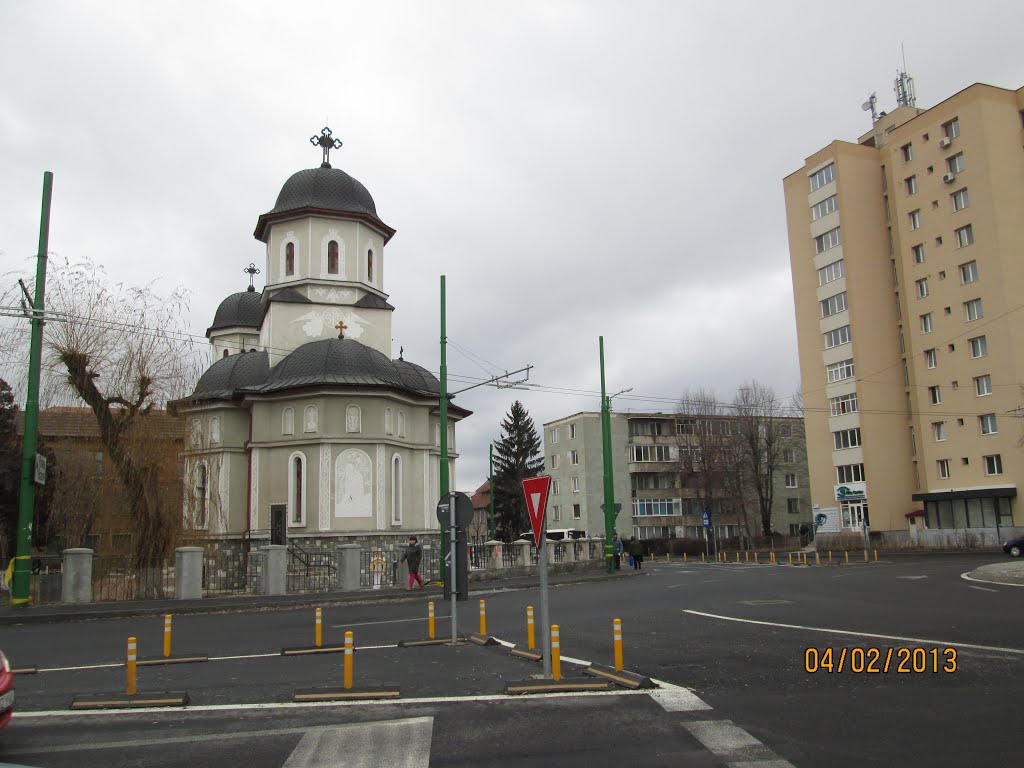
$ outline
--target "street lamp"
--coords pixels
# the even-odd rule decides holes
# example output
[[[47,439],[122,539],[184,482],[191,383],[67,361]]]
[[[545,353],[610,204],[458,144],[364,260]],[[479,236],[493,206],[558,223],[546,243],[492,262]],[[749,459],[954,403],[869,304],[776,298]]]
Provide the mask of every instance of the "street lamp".
[[[603,506],[605,527],[605,552],[607,572],[611,573],[614,569],[614,563],[613,538],[615,534],[615,520],[616,516],[614,494],[610,413],[611,400],[615,397],[632,391],[632,387],[620,391],[610,396],[606,396],[605,380],[603,335],[599,339],[601,386],[601,415],[603,466],[604,502]]]

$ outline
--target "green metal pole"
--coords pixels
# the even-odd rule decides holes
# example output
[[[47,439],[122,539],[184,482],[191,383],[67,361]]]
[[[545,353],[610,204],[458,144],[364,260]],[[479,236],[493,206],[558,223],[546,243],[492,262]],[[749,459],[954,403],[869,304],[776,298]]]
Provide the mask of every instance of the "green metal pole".
[[[38,413],[46,270],[53,174],[47,170],[44,175],[33,314],[31,320],[29,373],[24,425],[22,467],[15,565],[12,595],[12,605],[27,606],[30,601],[31,558],[31,546],[35,493],[33,470],[38,443]]]
[[[440,441],[439,484],[441,498],[447,498],[450,490],[450,484],[448,444],[447,436],[448,428],[447,368],[446,361],[446,284],[445,277],[443,274],[440,278]],[[443,567],[447,555],[447,527],[442,522],[441,543],[441,563]],[[446,575],[442,575],[442,581],[446,581]]]
[[[493,442],[489,446],[489,491],[488,536],[491,541],[496,540],[496,530],[494,512],[494,480],[493,457]]]
[[[615,530],[614,487],[613,476],[612,447],[609,403],[606,395],[604,351],[603,335],[599,339],[601,386],[601,416],[604,490],[605,544],[606,569],[610,574],[614,569],[614,557],[613,538]]]

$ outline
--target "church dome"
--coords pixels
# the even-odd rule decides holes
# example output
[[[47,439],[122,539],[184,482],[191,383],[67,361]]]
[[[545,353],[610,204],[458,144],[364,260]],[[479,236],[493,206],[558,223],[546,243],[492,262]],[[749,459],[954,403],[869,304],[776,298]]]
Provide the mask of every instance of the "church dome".
[[[264,351],[258,352],[245,352],[229,356],[216,361],[200,378],[193,393],[189,399],[194,400],[217,399],[231,399],[239,388],[257,386],[266,381],[269,371],[268,354]]]
[[[281,189],[274,208],[260,216],[254,236],[264,241],[268,225],[273,221],[299,212],[341,214],[368,220],[383,232],[386,242],[396,232],[378,219],[374,200],[365,186],[345,172],[326,164],[317,168],[302,170],[295,173],[287,180]]]
[[[344,338],[315,341],[301,346],[281,360],[270,372],[265,384],[254,389],[262,393],[309,386],[334,385],[354,385],[391,387],[433,396],[439,392],[439,382],[425,370],[411,364],[393,361],[383,354],[353,339]],[[418,373],[413,374],[410,369],[418,369]]]
[[[213,323],[207,331],[208,336],[212,331],[235,327],[259,329],[262,324],[264,312],[260,294],[253,291],[243,291],[229,296],[221,302],[217,309]]]

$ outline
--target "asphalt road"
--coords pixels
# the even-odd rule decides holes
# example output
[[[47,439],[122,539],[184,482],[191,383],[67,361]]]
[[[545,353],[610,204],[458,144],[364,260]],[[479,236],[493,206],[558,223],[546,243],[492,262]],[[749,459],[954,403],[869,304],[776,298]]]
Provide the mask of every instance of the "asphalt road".
[[[35,663],[44,671],[17,679],[19,716],[0,735],[0,760],[33,765],[232,765],[244,748],[246,765],[552,765],[605,765],[628,760],[652,766],[738,764],[816,766],[1008,764],[1019,737],[1021,677],[1024,672],[1024,588],[968,582],[960,574],[998,559],[991,555],[892,556],[881,562],[817,568],[661,562],[615,580],[558,586],[551,590],[551,617],[562,629],[562,653],[571,659],[612,663],[611,619],[623,619],[626,667],[674,685],[656,693],[519,699],[501,697],[504,682],[536,675],[540,666],[508,657],[503,649],[472,646],[397,649],[396,641],[426,636],[424,594],[405,602],[343,606],[325,611],[325,642],[334,643],[350,627],[356,636],[356,685],[400,685],[404,703],[312,707],[283,705],[295,690],[341,683],[341,655],[281,658],[280,648],[312,644],[313,618],[311,609],[183,616],[175,618],[174,653],[207,653],[209,663],[140,668],[141,691],[188,690],[194,707],[188,711],[74,715],[65,712],[73,695],[122,690],[124,639],[137,636],[142,656],[160,654],[161,618],[112,619],[3,627],[0,644],[16,663]],[[460,607],[462,633],[477,630],[477,598],[486,597],[488,632],[508,642],[525,643],[525,606],[539,606],[535,589],[478,594]],[[897,672],[901,651],[894,651],[889,672],[860,672],[852,648],[878,649],[880,669],[890,649],[908,648],[904,672]],[[805,653],[810,646],[820,663],[833,650],[833,671],[806,672]],[[447,634],[446,607],[435,596],[439,634]],[[316,755],[331,754],[333,762],[315,763]]]

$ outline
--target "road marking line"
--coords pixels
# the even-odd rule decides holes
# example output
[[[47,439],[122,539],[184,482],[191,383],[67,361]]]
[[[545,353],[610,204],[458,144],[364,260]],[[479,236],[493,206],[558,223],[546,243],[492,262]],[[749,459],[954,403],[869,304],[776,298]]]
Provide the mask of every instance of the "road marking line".
[[[976,579],[968,575],[968,573],[961,574],[961,578],[970,581],[982,583],[988,583],[997,584],[1001,586],[1024,587],[1024,584],[1003,582],[997,581]]]
[[[148,708],[144,712],[138,709],[82,710],[15,711],[12,716],[17,719],[30,719],[92,717],[107,715],[141,715],[148,716],[155,713],[172,713],[183,717],[193,712],[223,712],[253,710],[277,710],[302,708],[396,706],[484,702],[520,702],[524,700],[502,694],[483,694],[478,695],[443,697],[430,697],[398,699],[325,702],[266,702],[245,704],[202,705],[186,707]],[[649,695],[649,690],[619,690],[579,692],[562,692],[538,694],[529,697],[531,701],[540,698]]]
[[[684,712],[708,710],[713,708],[701,699],[689,689],[662,681],[651,680],[663,688],[649,692],[651,699],[657,703],[667,712]]]
[[[341,629],[366,626],[399,623],[426,622],[426,618],[419,617],[407,619],[389,620],[344,624],[331,625],[332,628]],[[434,617],[436,621],[450,619],[449,615],[441,616],[439,615]]]
[[[348,724],[309,732],[302,737],[281,768],[376,768],[380,766],[394,766],[398,768],[429,768],[433,717],[419,717],[400,720]]]
[[[860,637],[891,640],[909,643],[954,647],[958,650],[969,649],[1024,655],[1024,649],[1008,648],[967,643],[900,636],[818,627],[772,622],[727,616],[685,609],[682,612],[714,619],[787,629]]]
[[[966,585],[970,588],[982,591],[998,593],[998,590],[989,588],[972,585]]]
[[[736,758],[729,761],[729,766],[756,766],[760,768],[793,768],[791,763],[780,758],[756,738],[729,720],[707,720],[688,722],[683,724],[686,729],[711,752],[727,759]]]

